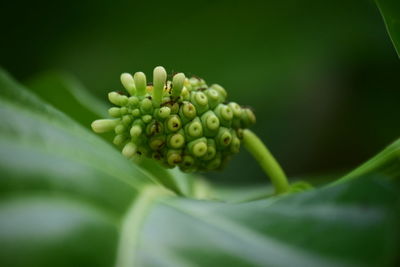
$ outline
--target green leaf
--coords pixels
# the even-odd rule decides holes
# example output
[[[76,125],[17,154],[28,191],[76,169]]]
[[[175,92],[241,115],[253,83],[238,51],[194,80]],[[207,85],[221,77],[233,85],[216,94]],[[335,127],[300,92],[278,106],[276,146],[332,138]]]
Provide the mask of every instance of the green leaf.
[[[377,171],[395,178],[399,172],[388,172],[397,168],[398,142],[380,154],[354,177],[364,177],[363,179],[346,179],[340,184],[306,192],[241,203],[230,203],[192,199],[175,196],[156,183],[165,176],[161,170],[153,170],[153,175],[125,159],[110,145],[12,80],[6,73],[0,71],[0,193],[0,266],[111,266],[115,263],[119,266],[343,266],[351,265],[378,266],[394,265],[398,259],[400,212],[400,188],[397,180],[390,182],[381,174],[374,177],[365,177],[366,173]],[[195,179],[185,186],[180,185],[189,195],[209,199],[211,190],[202,180]],[[167,171],[178,182],[185,183],[185,174]],[[238,197],[243,192],[239,189],[234,193],[229,193],[232,201],[244,201]],[[243,198],[259,196],[260,192],[251,190]]]
[[[342,183],[359,177],[370,173],[377,172],[381,173],[386,176],[392,178],[400,176],[400,138],[387,147],[382,151],[375,156],[370,159],[366,162],[338,180],[330,184],[334,185]]]
[[[382,15],[388,32],[399,57],[400,57],[400,2],[397,0],[375,0]]]
[[[111,146],[66,116],[33,95],[14,81],[4,72],[0,71],[0,190],[1,194],[0,205],[0,266],[72,266],[80,265],[109,266],[113,260],[120,218],[144,186],[156,183],[154,177],[124,158]]]
[[[128,262],[135,262],[140,266],[159,266],[165,264],[169,266],[391,266],[396,262],[400,238],[399,226],[400,222],[400,186],[384,181],[379,176],[366,178],[334,187],[324,188],[284,197],[262,200],[239,204],[235,204],[174,198],[160,199],[156,200],[145,221],[138,242],[131,244],[130,250],[126,248],[120,251],[128,253],[118,256]]]
[[[56,72],[47,72],[36,76],[27,83],[30,90],[47,102],[50,103],[59,110],[67,114],[76,121],[89,128],[92,121],[100,117],[107,117],[107,112],[108,106],[104,103],[93,96],[91,94],[75,77],[67,73],[61,72]]]

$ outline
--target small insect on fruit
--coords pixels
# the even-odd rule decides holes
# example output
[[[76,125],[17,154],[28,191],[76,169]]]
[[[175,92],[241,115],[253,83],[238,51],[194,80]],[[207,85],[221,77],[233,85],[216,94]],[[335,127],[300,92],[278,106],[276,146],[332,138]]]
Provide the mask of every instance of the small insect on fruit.
[[[97,120],[92,123],[92,129],[97,133],[115,131],[114,144],[121,147],[123,155],[129,158],[145,156],[156,160],[168,167],[178,166],[184,172],[203,171],[208,171],[222,168],[231,156],[239,152],[242,136],[242,130],[254,124],[256,119],[254,114],[250,108],[241,107],[235,102],[226,103],[227,93],[224,88],[216,84],[208,86],[204,80],[197,77],[188,78],[182,73],[175,73],[171,81],[167,81],[167,74],[164,68],[159,66],[154,69],[153,83],[147,83],[145,73],[137,72],[133,75],[124,72],[121,76],[121,81],[128,94],[126,95],[118,91],[109,93],[108,97],[111,103],[116,106],[109,109],[109,115],[114,118]]]

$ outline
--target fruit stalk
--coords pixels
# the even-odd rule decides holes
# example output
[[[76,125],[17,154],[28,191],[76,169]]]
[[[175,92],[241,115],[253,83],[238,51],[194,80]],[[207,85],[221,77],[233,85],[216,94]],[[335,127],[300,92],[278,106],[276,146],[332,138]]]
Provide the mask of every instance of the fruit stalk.
[[[289,188],[289,184],[284,172],[279,164],[265,145],[251,130],[245,129],[243,132],[243,144],[246,148],[258,162],[266,174],[270,177],[271,181],[275,188],[275,194],[280,194],[288,192]]]

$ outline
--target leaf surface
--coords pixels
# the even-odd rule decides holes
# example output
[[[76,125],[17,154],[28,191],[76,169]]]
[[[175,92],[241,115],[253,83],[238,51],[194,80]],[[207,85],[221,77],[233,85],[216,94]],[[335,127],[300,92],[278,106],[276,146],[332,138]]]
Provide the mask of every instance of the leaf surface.
[[[198,200],[175,196],[158,183],[165,174],[160,170],[149,172],[127,160],[109,144],[56,109],[40,99],[14,81],[5,72],[0,72],[0,266],[125,266],[372,266],[394,265],[398,261],[399,237],[400,192],[398,180],[385,178],[398,178],[398,154],[400,143],[396,142],[337,184],[296,194],[238,203],[261,193],[252,189],[242,199],[240,188],[229,193],[232,203],[208,200]],[[209,199],[213,197],[208,185],[196,179],[185,185],[186,175],[167,171],[193,197]]]
[[[109,266],[114,259],[115,249],[121,217],[144,186],[155,183],[156,179],[147,172],[128,161],[110,145],[60,112],[38,98],[14,81],[5,73],[1,71],[0,76],[0,213],[0,266],[72,266],[76,265],[95,266]]]
[[[396,0],[375,0],[383,17],[386,27],[395,48],[399,57],[400,57],[400,2]]]
[[[339,185],[287,196],[236,204],[190,200],[177,198],[156,201],[144,224],[136,254],[138,266],[312,266],[393,266],[398,259],[399,237],[400,187],[384,180],[381,176],[368,177]],[[136,247],[130,252],[135,253]]]

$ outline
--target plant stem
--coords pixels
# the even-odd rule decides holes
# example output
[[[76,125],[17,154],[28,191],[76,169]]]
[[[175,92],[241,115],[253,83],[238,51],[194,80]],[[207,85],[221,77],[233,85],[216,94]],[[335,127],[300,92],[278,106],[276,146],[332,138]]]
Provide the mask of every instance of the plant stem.
[[[275,188],[275,193],[279,194],[287,192],[289,189],[289,184],[285,174],[281,167],[262,141],[251,131],[246,128],[243,132],[243,143],[246,148],[258,162],[266,174],[270,177],[271,181]]]

